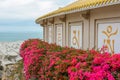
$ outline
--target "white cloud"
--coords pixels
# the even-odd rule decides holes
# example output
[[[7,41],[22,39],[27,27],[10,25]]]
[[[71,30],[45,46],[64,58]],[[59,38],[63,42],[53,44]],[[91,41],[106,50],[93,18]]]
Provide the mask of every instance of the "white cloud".
[[[59,7],[61,6],[58,4],[56,4],[60,2],[60,0],[0,0],[0,18],[3,19],[34,19],[46,13],[54,10],[58,8]],[[68,3],[71,1],[75,1],[73,0],[67,0],[65,1],[69,1]],[[66,3],[63,3],[62,6],[66,4]]]
[[[34,0],[0,0],[0,7],[7,8],[11,7],[15,7],[24,5],[28,4],[32,2],[34,2]]]
[[[44,1],[39,2],[41,1],[27,0],[7,0],[3,1],[0,1],[0,11],[1,9],[0,17],[3,18],[11,18],[16,19],[16,18],[20,19],[23,18],[21,19],[29,18],[33,18],[41,14],[42,11],[40,10],[44,10],[52,7],[53,3],[52,5],[52,2],[46,1],[42,2]],[[46,3],[47,6],[45,6]]]

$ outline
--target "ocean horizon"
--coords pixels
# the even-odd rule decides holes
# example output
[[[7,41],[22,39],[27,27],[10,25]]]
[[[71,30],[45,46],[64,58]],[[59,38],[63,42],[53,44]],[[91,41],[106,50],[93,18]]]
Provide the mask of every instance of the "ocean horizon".
[[[9,42],[22,41],[30,39],[38,38],[39,39],[43,39],[43,33],[41,32],[0,32],[0,42]]]

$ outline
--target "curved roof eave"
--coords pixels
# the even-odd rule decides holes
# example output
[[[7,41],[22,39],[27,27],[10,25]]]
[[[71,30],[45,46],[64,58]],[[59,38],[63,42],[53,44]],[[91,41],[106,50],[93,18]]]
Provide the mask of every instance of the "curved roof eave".
[[[102,7],[113,5],[118,4],[120,4],[120,0],[96,0],[92,0],[95,1],[99,1],[99,2],[95,4],[95,2],[93,6],[92,3],[93,5],[92,1],[91,1],[91,5],[90,2],[88,7],[87,2],[85,7],[85,3],[84,6],[83,4],[81,8],[79,4],[80,2],[80,0],[77,1],[65,7],[61,8],[57,10],[47,14],[41,17],[38,18],[38,20],[37,18],[35,22],[38,24],[39,24],[39,22],[45,19],[48,19],[49,18],[58,16],[68,14],[82,11],[89,10]],[[91,0],[81,0],[83,1],[87,1],[85,2],[89,1]],[[100,2],[100,1],[101,1],[101,4]],[[102,3],[102,1],[103,1],[103,3]]]

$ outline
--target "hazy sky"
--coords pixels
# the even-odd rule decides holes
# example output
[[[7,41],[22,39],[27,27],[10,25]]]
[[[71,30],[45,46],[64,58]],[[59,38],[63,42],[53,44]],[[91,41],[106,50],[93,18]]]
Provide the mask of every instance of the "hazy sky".
[[[42,32],[42,28],[37,24],[35,23],[35,19],[42,15],[43,15],[49,12],[59,8],[59,7],[63,7],[63,6],[68,4],[74,1],[75,0],[0,0],[0,32],[30,32],[28,31]]]

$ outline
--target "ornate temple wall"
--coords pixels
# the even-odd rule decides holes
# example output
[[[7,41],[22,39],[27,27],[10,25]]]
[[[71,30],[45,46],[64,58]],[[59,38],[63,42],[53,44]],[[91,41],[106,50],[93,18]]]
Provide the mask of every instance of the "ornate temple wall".
[[[90,10],[89,10],[82,12],[78,12],[55,17],[53,18],[47,19],[47,24],[45,28],[44,26],[45,36],[45,41],[49,42],[50,43],[55,43],[58,45],[63,46],[67,46],[71,47],[84,49],[93,48],[100,48],[104,45],[108,46],[109,52],[120,52],[118,48],[120,48],[120,46],[116,44],[120,44],[120,37],[119,39],[120,33],[120,5],[115,5],[113,6],[104,7]],[[87,13],[88,11],[88,15]]]

